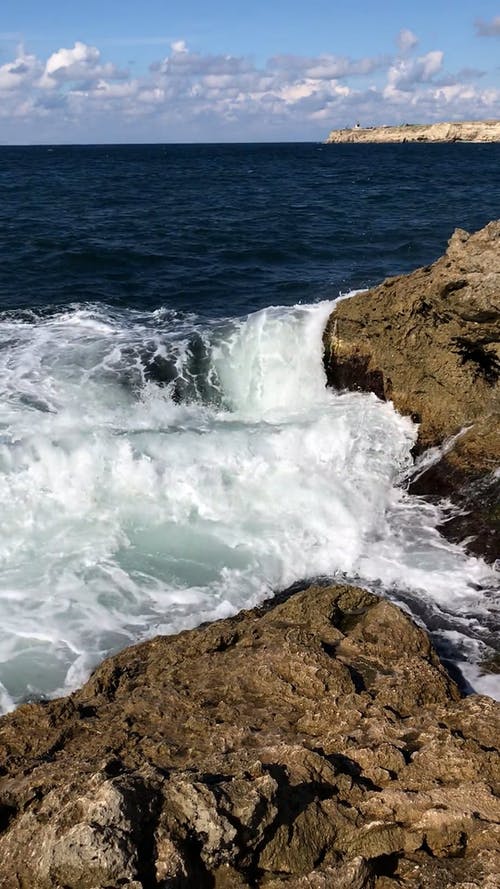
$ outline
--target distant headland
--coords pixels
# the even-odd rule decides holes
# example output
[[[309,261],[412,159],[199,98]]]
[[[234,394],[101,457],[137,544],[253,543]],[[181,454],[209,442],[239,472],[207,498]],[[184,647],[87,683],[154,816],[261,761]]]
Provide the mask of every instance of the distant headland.
[[[363,127],[357,125],[351,128],[332,130],[325,143],[355,143],[359,142],[374,143],[427,142],[500,142],[500,121],[496,120],[482,121],[446,122],[422,125],[416,124],[404,124],[397,126],[385,126]]]

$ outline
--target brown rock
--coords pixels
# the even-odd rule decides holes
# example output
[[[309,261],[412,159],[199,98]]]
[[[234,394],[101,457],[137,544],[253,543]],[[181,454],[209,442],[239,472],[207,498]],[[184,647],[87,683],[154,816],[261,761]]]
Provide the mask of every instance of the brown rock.
[[[500,549],[499,477],[493,474],[500,461],[500,221],[491,223],[473,235],[458,229],[450,240],[446,255],[433,264],[402,277],[390,278],[372,290],[339,303],[330,318],[324,335],[326,375],[331,386],[375,392],[379,397],[392,400],[397,409],[419,421],[418,451],[436,447],[444,449],[439,458],[412,483],[413,493],[453,496],[464,512],[442,529],[455,539],[476,538],[475,551],[495,559]]]
[[[363,858],[356,858],[351,862],[333,867],[326,867],[319,871],[313,871],[309,875],[297,878],[272,880],[264,883],[265,889],[283,889],[287,887],[291,889],[374,889],[374,877],[369,866]]]
[[[411,889],[468,884],[493,887],[499,847],[499,705],[478,695],[464,700],[442,667],[424,632],[396,607],[358,588],[314,587],[224,621],[172,637],[160,637],[120,653],[102,664],[83,688],[67,699],[23,706],[0,721],[0,883],[2,889],[168,889],[269,887],[357,889]]]

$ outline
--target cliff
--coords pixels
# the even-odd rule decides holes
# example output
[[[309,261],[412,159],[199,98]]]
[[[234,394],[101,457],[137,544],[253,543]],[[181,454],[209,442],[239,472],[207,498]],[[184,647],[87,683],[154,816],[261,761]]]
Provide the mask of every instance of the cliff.
[[[418,452],[434,447],[442,448],[440,458],[416,479],[411,488],[416,493],[453,497],[463,511],[441,529],[455,539],[468,538],[471,549],[494,560],[500,551],[500,478],[498,472],[500,449],[500,220],[471,235],[458,229],[451,238],[446,254],[432,265],[407,275],[387,279],[378,287],[337,304],[324,335],[326,374],[332,387],[374,391],[380,398],[392,400],[398,411],[412,416],[419,424]]]
[[[455,123],[447,122],[424,125],[405,124],[400,126],[386,126],[362,128],[356,127],[347,129],[333,130],[327,138],[326,143],[385,143],[420,142],[500,142],[500,121],[468,121]]]

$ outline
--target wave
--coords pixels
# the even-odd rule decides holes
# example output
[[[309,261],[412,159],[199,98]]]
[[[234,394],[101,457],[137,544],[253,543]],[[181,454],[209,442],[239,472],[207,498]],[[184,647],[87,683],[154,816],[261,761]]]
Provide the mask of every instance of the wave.
[[[50,313],[0,316],[0,705],[5,710],[24,698],[74,689],[107,653],[156,633],[169,633],[255,605],[273,592],[310,577],[347,577],[394,598],[428,626],[450,648],[474,687],[492,693],[492,677],[481,677],[476,666],[491,642],[497,577],[485,563],[444,540],[438,532],[439,508],[405,493],[404,483],[412,469],[411,451],[417,427],[371,395],[334,392],[326,388],[322,362],[322,332],[333,303],[269,308],[243,318],[203,321],[196,316],[167,310],[145,313],[82,304]]]

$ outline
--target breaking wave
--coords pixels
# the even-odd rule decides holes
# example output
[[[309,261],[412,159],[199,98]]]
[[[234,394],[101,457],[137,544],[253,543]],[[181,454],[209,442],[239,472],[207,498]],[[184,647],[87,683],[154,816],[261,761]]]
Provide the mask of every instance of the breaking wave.
[[[85,305],[62,312],[2,314],[0,322],[0,707],[5,710],[21,699],[70,690],[83,681],[91,668],[108,653],[155,633],[169,633],[255,605],[268,595],[307,578],[342,576],[389,595],[423,620],[452,655],[474,687],[494,694],[493,677],[481,677],[476,665],[491,644],[496,581],[492,568],[439,536],[439,508],[406,494],[404,483],[410,472],[417,427],[371,395],[333,392],[325,387],[321,338],[332,302],[268,308],[244,318],[202,322],[196,316],[167,310],[145,313]]]

